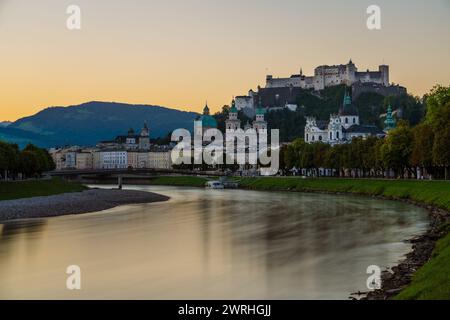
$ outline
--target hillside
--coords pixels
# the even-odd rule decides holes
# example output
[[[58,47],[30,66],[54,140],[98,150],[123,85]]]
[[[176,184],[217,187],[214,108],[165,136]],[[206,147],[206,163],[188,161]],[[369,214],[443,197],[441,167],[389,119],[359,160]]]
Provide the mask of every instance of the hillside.
[[[280,142],[289,142],[304,136],[305,116],[313,116],[320,120],[329,120],[330,114],[337,113],[342,105],[346,87],[344,86],[333,86],[325,89],[318,93],[315,93],[309,90],[299,90],[299,94],[297,97],[297,105],[300,106],[295,113],[286,109],[277,111],[267,112],[265,116],[269,129],[280,129]],[[384,115],[389,103],[394,108],[397,119],[405,119],[412,125],[418,124],[423,117],[424,113],[424,108],[422,103],[417,98],[407,94],[396,96],[383,97],[383,95],[371,92],[363,92],[353,102],[358,108],[361,124],[376,125],[380,128],[383,128]],[[216,113],[214,116],[218,122],[219,129],[225,129],[225,121],[228,116],[228,108],[224,108],[221,112]],[[238,115],[243,126],[249,119],[242,112]]]
[[[192,129],[193,120],[199,115],[193,112],[186,112],[157,106],[143,105],[133,105],[121,103],[99,102],[95,101],[79,105],[66,107],[50,107],[32,116],[20,119],[4,128],[0,128],[0,138],[21,145],[31,142],[43,147],[48,147],[62,145],[78,145],[87,146],[94,145],[99,141],[112,139],[117,135],[126,133],[130,127],[139,132],[145,120],[149,123],[151,137],[156,138],[165,136],[174,129],[183,128]]]

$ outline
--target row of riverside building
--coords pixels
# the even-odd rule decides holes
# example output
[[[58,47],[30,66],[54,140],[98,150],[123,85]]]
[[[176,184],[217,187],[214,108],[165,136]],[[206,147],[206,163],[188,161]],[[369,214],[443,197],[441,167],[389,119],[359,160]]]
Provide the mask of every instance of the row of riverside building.
[[[49,151],[56,165],[56,170],[83,170],[106,169],[172,169],[171,152],[172,147],[169,145],[153,145],[150,143],[149,130],[146,122],[140,134],[135,134],[134,130],[130,129],[127,135],[118,136],[113,140],[100,142],[93,148],[85,148],[74,146],[63,148],[52,148]]]

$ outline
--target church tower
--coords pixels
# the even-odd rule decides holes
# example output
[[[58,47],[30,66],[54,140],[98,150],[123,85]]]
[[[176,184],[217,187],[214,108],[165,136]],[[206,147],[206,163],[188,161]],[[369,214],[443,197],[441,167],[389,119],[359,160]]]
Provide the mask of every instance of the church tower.
[[[359,125],[359,118],[358,111],[356,107],[352,102],[352,100],[350,96],[346,90],[345,94],[342,107],[340,108],[339,115],[341,120],[342,126],[346,129],[347,129],[354,125]]]
[[[147,122],[145,120],[143,129],[141,131],[139,138],[139,149],[142,150],[149,150],[150,148],[150,139],[149,130]]]
[[[259,104],[256,110],[256,118],[254,122],[253,123],[253,129],[258,130],[256,131],[260,130],[267,129],[267,123],[264,118],[265,110],[262,106],[261,101],[261,97],[259,100]]]
[[[232,102],[231,107],[229,111],[228,119],[226,121],[226,130],[235,130],[240,129],[240,121],[238,118],[238,111],[235,105],[235,101],[233,98]]]

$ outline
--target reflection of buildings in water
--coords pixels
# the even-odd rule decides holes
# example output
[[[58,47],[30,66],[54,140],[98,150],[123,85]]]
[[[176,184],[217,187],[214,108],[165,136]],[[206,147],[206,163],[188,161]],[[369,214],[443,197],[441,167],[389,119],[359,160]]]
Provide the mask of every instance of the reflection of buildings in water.
[[[0,256],[6,255],[14,249],[14,247],[20,246],[20,248],[24,250],[24,256],[31,257],[36,252],[43,234],[45,230],[47,223],[46,219],[39,220],[33,219],[35,220],[7,221],[0,225]]]

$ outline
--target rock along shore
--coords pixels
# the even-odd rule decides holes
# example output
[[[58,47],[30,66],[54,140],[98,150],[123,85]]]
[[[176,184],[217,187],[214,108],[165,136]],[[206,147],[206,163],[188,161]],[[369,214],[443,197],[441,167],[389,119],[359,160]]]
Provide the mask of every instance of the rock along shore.
[[[154,193],[141,191],[127,190],[99,189],[92,189],[81,192],[68,193],[57,195],[0,201],[0,221],[19,219],[47,217],[94,212],[110,209],[120,205],[148,203],[164,201],[169,200],[169,197]]]

